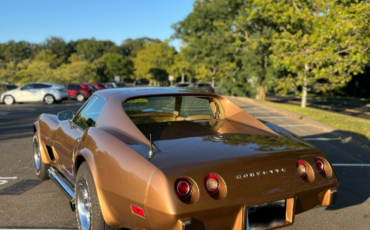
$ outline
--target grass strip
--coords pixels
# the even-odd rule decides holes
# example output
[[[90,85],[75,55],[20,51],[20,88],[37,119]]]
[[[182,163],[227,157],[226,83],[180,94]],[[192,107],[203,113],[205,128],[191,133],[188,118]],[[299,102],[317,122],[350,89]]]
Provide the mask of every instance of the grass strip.
[[[258,100],[258,102],[288,110],[290,111],[304,116],[320,122],[342,130],[357,133],[362,135],[369,139],[370,139],[370,120],[355,117],[327,111],[322,110],[313,108],[303,108],[299,106],[272,102],[266,101],[262,101]]]

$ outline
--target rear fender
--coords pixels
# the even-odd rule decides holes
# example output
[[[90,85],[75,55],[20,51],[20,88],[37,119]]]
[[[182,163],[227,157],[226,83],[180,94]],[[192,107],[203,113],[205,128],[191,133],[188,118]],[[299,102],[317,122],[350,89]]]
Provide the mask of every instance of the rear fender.
[[[101,209],[104,219],[109,226],[116,227],[132,227],[136,226],[146,229],[151,229],[151,225],[147,216],[144,218],[140,216],[133,214],[131,210],[131,205],[137,206],[143,209],[146,214],[145,203],[147,192],[147,186],[156,167],[125,143],[111,134],[100,128],[89,128],[81,138],[80,146],[74,159],[81,155],[86,160],[92,173]],[[77,169],[75,164],[75,173],[77,173]]]

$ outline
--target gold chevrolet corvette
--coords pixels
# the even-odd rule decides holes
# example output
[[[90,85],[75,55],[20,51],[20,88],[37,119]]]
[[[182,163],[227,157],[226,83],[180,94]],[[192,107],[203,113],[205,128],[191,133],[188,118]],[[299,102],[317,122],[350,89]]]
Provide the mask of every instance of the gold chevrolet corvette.
[[[157,230],[220,230],[273,229],[293,225],[295,215],[319,206],[335,205],[339,179],[330,163],[322,152],[309,143],[277,125],[257,120],[227,99],[211,93],[202,93],[191,89],[146,87],[142,88],[122,88],[96,91],[75,115],[70,111],[61,112],[57,115],[41,114],[34,124],[33,150],[36,174],[42,179],[50,178],[63,190],[70,200],[70,206],[75,213],[79,229],[111,229],[115,228]]]

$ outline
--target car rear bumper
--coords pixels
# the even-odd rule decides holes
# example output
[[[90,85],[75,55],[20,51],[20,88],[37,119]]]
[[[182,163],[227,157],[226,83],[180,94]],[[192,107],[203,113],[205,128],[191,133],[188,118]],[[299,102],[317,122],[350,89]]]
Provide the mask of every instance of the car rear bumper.
[[[152,225],[153,229],[168,229],[177,230],[200,229],[226,229],[239,230],[246,229],[247,221],[248,221],[246,215],[248,207],[280,200],[286,200],[286,213],[285,220],[282,224],[274,225],[274,228],[286,227],[293,224],[295,215],[309,210],[316,207],[323,207],[335,205],[336,202],[337,192],[336,188],[325,189],[322,188],[309,191],[305,191],[295,195],[288,195],[285,197],[277,197],[273,200],[262,200],[257,203],[231,206],[229,207],[225,206],[215,209],[203,209],[196,212],[176,214],[177,213],[167,213],[148,207],[144,208],[147,212],[147,217]],[[270,229],[270,227],[260,229]]]
[[[58,93],[52,96],[56,97],[55,98],[55,100],[59,101],[64,100],[68,100],[68,93],[67,92],[65,93]]]

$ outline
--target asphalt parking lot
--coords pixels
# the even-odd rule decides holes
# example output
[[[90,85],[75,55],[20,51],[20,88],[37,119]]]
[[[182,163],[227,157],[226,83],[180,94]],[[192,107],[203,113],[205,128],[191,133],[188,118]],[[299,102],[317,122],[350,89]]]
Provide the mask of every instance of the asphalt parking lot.
[[[68,200],[52,181],[45,181],[19,195],[8,195],[1,193],[11,186],[23,180],[37,180],[34,171],[32,160],[32,124],[41,113],[56,113],[65,110],[77,111],[82,104],[75,101],[68,101],[62,104],[46,105],[42,103],[34,104],[19,104],[8,106],[0,103],[0,228],[13,228],[73,229],[77,227],[74,213],[70,211]],[[286,229],[365,229],[370,229],[370,185],[369,181],[370,175],[370,152],[353,143],[344,143],[335,136],[308,125],[261,107],[236,100],[232,101],[255,117],[264,120],[277,124],[308,140],[322,150],[333,164],[341,182],[338,192],[338,198],[337,205],[329,208],[316,208],[296,216],[294,225]]]

